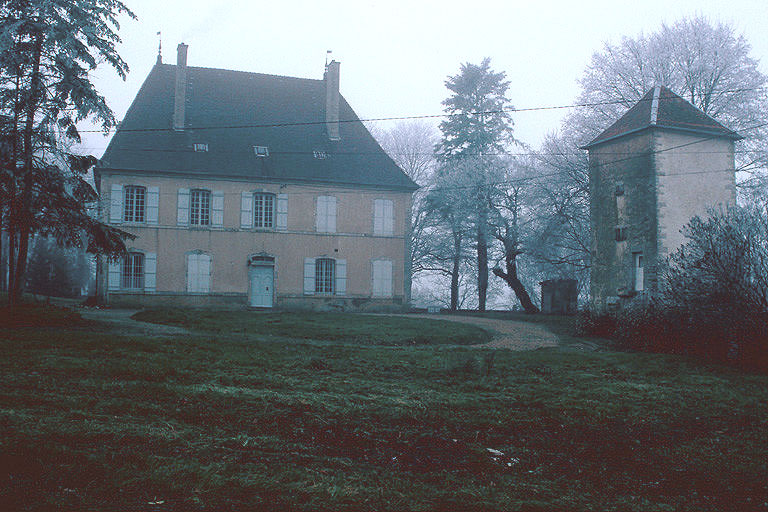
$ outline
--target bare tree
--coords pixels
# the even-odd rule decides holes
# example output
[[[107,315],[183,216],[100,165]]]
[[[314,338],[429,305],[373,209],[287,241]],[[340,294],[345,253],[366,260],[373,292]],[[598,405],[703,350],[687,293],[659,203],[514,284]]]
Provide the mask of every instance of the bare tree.
[[[768,136],[768,96],[766,92],[768,80],[758,67],[758,61],[750,56],[751,47],[747,40],[726,23],[714,23],[704,17],[698,16],[681,20],[671,25],[663,24],[659,30],[648,35],[641,34],[634,38],[623,38],[619,44],[605,44],[601,52],[596,52],[580,81],[583,90],[577,102],[590,105],[569,116],[565,124],[580,143],[586,142],[614,121],[655,85],[666,86],[724,125],[739,132],[746,137],[739,145],[737,166],[739,170],[752,172],[766,167],[768,159],[764,150]]]
[[[432,251],[430,244],[429,222],[427,218],[427,210],[424,203],[429,186],[433,179],[436,165],[433,149],[438,139],[437,128],[425,122],[413,120],[400,122],[387,131],[376,127],[372,131],[383,148],[395,162],[420,188],[413,194],[410,212],[410,229],[409,252],[407,261],[405,290],[406,296],[410,301],[412,277],[432,267],[430,255]]]
[[[459,285],[462,273],[462,266],[468,257],[465,244],[471,229],[471,224],[468,218],[467,179],[468,175],[465,166],[468,162],[458,161],[443,164],[436,174],[435,185],[431,186],[424,202],[426,220],[429,232],[426,259],[429,263],[429,269],[450,277],[450,308],[455,311],[459,306]]]

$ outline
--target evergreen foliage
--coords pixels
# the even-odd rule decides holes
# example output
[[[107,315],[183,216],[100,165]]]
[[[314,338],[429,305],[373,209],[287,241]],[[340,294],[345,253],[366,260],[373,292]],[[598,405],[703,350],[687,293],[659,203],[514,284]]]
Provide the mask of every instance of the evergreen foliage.
[[[94,210],[98,196],[85,179],[88,171],[96,162],[94,157],[77,155],[69,151],[70,144],[80,140],[76,123],[85,119],[96,119],[106,131],[116,125],[116,120],[106,101],[90,81],[89,74],[101,61],[108,64],[124,79],[129,69],[116,50],[119,15],[135,16],[122,2],[115,0],[12,0],[0,3],[0,161],[2,169],[0,183],[0,227],[9,233],[10,265],[10,304],[15,304],[19,299],[24,281],[29,243],[33,234],[48,235],[62,245],[80,247],[90,252],[118,256],[125,251],[124,240],[128,235],[97,220]]]

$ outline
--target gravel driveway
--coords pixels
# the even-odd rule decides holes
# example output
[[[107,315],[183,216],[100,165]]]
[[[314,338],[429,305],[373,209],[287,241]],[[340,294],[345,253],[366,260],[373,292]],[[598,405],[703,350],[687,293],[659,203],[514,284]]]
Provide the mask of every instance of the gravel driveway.
[[[559,337],[545,327],[525,322],[477,317],[471,316],[417,314],[419,315],[397,315],[412,318],[423,318],[433,320],[451,321],[475,325],[489,331],[493,334],[493,338],[490,342],[472,346],[476,348],[504,348],[512,350],[532,350],[540,348],[559,346]]]

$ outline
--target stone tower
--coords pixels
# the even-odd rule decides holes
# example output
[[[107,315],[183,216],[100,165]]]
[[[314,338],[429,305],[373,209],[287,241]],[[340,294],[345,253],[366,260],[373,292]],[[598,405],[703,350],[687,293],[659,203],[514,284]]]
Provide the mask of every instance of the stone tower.
[[[735,204],[734,142],[742,137],[722,125],[665,87],[654,87],[619,119],[583,148],[588,150],[589,158],[592,267],[591,273],[590,306],[597,311],[615,308],[634,300],[644,300],[657,290],[658,265],[685,240],[680,230],[694,216],[705,216],[710,209]]]

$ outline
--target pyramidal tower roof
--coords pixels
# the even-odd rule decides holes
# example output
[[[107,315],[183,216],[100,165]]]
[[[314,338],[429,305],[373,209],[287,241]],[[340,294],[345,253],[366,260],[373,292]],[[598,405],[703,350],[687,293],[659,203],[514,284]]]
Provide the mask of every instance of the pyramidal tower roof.
[[[626,113],[589,143],[581,147],[587,149],[599,144],[653,127],[684,132],[701,134],[713,137],[722,137],[738,140],[744,138],[737,133],[727,128],[666,87],[656,86],[650,90],[633,106]]]

